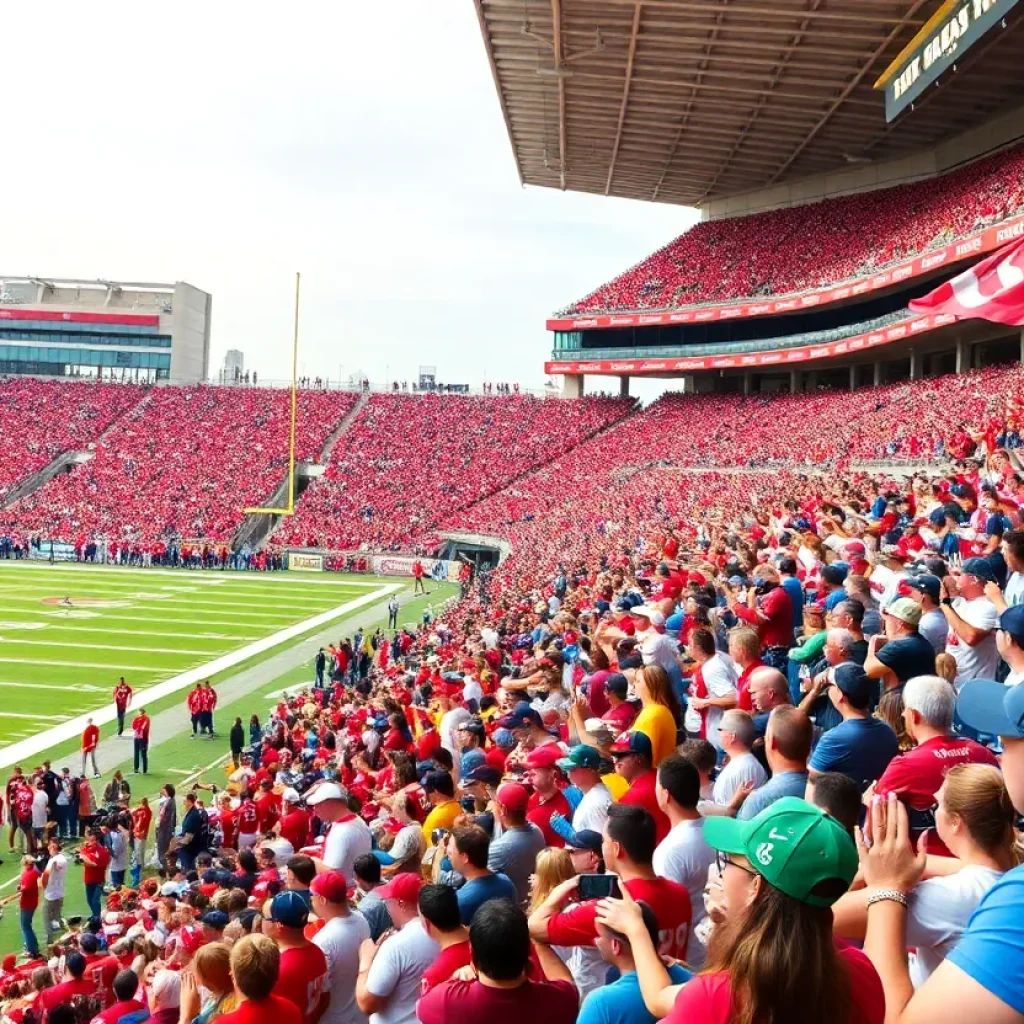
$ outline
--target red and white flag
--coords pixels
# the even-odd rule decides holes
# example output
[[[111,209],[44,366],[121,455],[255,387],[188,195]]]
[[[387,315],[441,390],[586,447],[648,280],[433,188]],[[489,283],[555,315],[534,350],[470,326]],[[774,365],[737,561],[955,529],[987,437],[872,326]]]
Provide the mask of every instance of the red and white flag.
[[[920,298],[909,302],[909,309],[916,313],[950,314],[962,319],[977,318],[1013,326],[1024,326],[1024,237],[1006,246]]]

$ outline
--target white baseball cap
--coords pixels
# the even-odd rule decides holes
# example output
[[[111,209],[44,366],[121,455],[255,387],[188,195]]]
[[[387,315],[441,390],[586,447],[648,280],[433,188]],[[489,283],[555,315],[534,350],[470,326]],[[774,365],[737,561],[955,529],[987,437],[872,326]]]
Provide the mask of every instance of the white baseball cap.
[[[641,605],[631,609],[629,614],[639,617],[643,617],[649,619],[653,626],[660,627],[665,625],[665,617],[662,612],[655,608],[645,605]]]
[[[292,804],[298,804],[301,800],[300,794],[293,787],[287,787],[281,794],[283,801]]]
[[[324,802],[331,800],[336,800],[343,801],[347,799],[346,794],[342,787],[335,783],[328,782],[317,787],[306,799],[307,806],[316,806]]]

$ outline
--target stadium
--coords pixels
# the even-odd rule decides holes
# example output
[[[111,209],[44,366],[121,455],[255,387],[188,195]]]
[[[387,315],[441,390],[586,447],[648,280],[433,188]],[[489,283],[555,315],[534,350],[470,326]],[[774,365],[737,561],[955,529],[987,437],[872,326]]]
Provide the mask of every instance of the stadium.
[[[547,317],[549,390],[470,388],[299,378],[298,286],[290,387],[211,370],[214,294],[192,284],[0,276],[0,756],[7,849],[0,842],[0,1013],[15,1024],[113,1024],[146,1019],[410,1024],[540,1010],[558,1023],[604,1020],[778,1020],[1008,1020],[1024,1014],[1024,996],[999,959],[1018,938],[1019,817],[1024,811],[1024,140],[1023,4],[993,0],[473,0],[514,173],[521,185],[699,209],[697,225]],[[629,394],[633,377],[665,388],[646,405]]]

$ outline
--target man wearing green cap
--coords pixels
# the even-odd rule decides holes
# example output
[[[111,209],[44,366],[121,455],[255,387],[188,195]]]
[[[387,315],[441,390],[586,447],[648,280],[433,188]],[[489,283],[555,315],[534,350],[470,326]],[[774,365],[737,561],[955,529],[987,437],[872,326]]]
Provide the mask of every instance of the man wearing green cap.
[[[880,979],[866,955],[851,947],[836,948],[831,941],[831,906],[848,888],[858,868],[857,849],[843,826],[824,811],[797,797],[782,797],[748,822],[720,816],[705,821],[705,840],[717,851],[728,916],[713,950],[714,969],[681,986],[674,985],[649,939],[645,939],[641,909],[627,894],[623,900],[603,900],[597,911],[597,924],[625,934],[631,944],[645,1006],[657,1018],[666,1018],[672,1024],[698,1021],[702,1024],[730,1024],[737,1004],[755,1021],[820,1020],[848,1024],[883,1024],[885,1005]],[[808,957],[798,970],[792,969],[793,956]],[[845,974],[846,985],[835,985],[835,980]]]
[[[564,771],[572,784],[583,793],[583,798],[574,810],[572,817],[572,829],[576,832],[587,830],[602,833],[608,816],[608,808],[613,802],[612,795],[601,779],[602,756],[597,749],[588,745],[577,745],[569,752],[568,756],[557,761],[557,767]]]

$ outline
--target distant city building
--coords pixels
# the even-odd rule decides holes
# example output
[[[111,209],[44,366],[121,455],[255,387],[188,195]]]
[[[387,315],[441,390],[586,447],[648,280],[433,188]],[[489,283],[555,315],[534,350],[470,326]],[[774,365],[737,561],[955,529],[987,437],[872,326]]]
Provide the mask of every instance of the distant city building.
[[[64,377],[95,377],[112,380],[198,382],[208,377],[212,295],[185,283],[159,284],[9,276],[0,276],[0,374]]]
[[[245,367],[245,360],[244,353],[240,350],[234,349],[230,349],[225,354],[222,372],[222,380],[226,382],[236,381],[241,379],[244,373]]]

